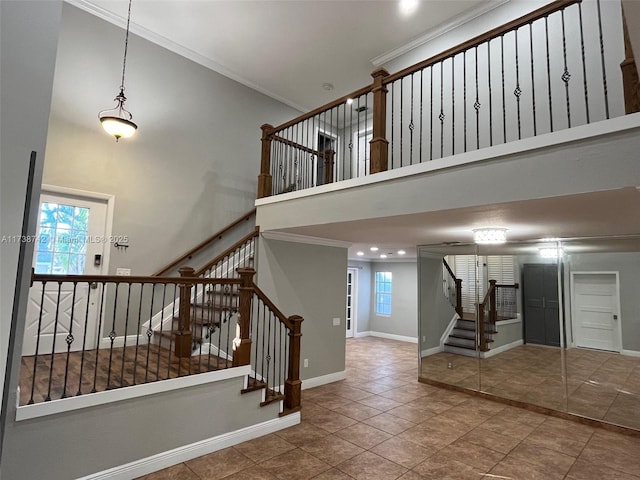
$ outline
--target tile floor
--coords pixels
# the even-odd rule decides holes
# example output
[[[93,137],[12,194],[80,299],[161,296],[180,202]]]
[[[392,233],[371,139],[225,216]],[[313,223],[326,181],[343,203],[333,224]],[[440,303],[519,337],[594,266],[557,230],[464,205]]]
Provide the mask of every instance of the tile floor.
[[[594,350],[571,348],[564,351],[560,349],[533,345],[522,345],[486,359],[471,358],[449,353],[440,353],[423,358],[422,375],[427,378],[476,390],[478,389],[505,398],[523,401],[556,410],[565,411],[633,428],[640,430],[640,358]]]
[[[347,378],[343,381],[303,391],[302,421],[300,425],[186,462],[141,478],[145,480],[270,480],[392,479],[415,480],[425,479],[452,480],[481,479],[546,480],[640,480],[640,439],[611,432],[418,383],[416,345],[390,340],[368,337],[347,340]]]

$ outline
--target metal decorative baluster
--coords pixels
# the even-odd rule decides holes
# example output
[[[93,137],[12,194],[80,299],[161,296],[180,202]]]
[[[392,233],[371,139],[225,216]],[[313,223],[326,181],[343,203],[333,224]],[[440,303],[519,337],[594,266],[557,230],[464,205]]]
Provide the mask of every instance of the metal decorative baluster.
[[[140,287],[139,301],[138,310],[138,316],[136,328],[136,332],[140,332],[141,328],[141,324],[142,302],[144,294],[144,290],[145,284],[141,282]],[[139,345],[140,335],[136,335],[136,340],[134,357],[133,372],[133,385],[137,384],[136,378],[138,362]],[[161,318],[164,313],[164,308],[161,312]]]
[[[36,379],[36,373],[38,361],[39,351],[42,320],[44,309],[41,307],[44,303],[44,299],[46,284],[43,280],[42,285],[42,289],[40,303],[40,308],[36,340],[36,345],[34,358],[33,363],[32,383],[31,390],[30,398],[27,404],[33,404],[34,402],[35,383]]]
[[[148,377],[150,366],[151,339],[153,334],[152,326],[151,321],[153,317],[154,313],[153,308],[155,296],[155,285],[152,285],[151,292],[151,298],[149,316],[149,326],[147,330],[147,335],[148,341],[146,358],[145,365],[145,374],[144,383],[148,383]],[[160,335],[161,335],[163,326],[163,319],[161,319],[160,326]],[[158,350],[160,350],[161,344],[161,339],[158,346]],[[176,298],[175,295],[177,293],[174,288],[174,298]],[[173,314],[175,315],[175,301]]]
[[[404,108],[403,110],[404,94],[403,92],[404,88],[404,78],[399,79],[400,89],[400,110],[399,125],[400,133],[399,131],[400,139],[400,149],[399,153],[400,161],[400,167],[404,166],[403,165],[403,118]]]
[[[130,306],[131,286],[131,282],[128,282],[127,302],[125,318],[124,338],[122,354],[121,376],[120,381],[120,387],[124,387],[124,372],[126,356],[126,342],[128,329]]]
[[[414,76],[416,72],[412,73],[410,78],[411,82],[410,95],[410,104],[411,108],[410,113],[410,122],[408,127],[410,131],[410,151],[409,164],[412,165],[413,163],[413,136],[415,127],[414,120]]]
[[[106,284],[105,282],[101,282],[102,284],[101,293],[100,310],[98,318],[98,326],[97,331],[99,335],[102,331],[102,324],[104,301],[105,300]],[[98,343],[98,347],[95,352],[96,357],[94,367],[94,376],[93,387],[90,393],[95,393],[97,390],[97,376],[100,353],[100,346]]]
[[[423,139],[423,128],[424,124],[423,107],[423,76],[424,68],[420,70],[420,109],[419,116],[420,120],[419,151],[419,162],[422,163]]]
[[[69,330],[67,336],[65,340],[67,344],[67,350],[65,368],[65,372],[63,385],[63,389],[61,398],[66,398],[67,396],[66,391],[68,379],[69,362],[71,346],[74,340],[73,333],[73,327],[75,308],[75,303],[77,287],[77,282],[73,282],[73,287],[71,309],[71,313],[69,321]]]
[[[51,401],[51,391],[53,374],[53,370],[55,354],[55,346],[58,326],[60,301],[62,281],[58,281],[58,290],[57,297],[55,318],[54,323],[54,330],[52,340],[52,347],[50,365],[50,369],[48,387],[47,396],[44,401]]]
[[[550,59],[549,39],[548,22],[548,16],[545,16],[545,28],[546,50],[547,78],[548,88],[548,105],[549,109],[550,131],[552,132],[554,131],[553,122],[552,96],[551,82]]]
[[[283,383],[282,373],[283,369],[282,370],[283,361],[282,363],[283,343],[283,325],[280,321],[280,331],[278,349],[279,356],[278,369],[278,379],[279,377],[278,386],[278,394],[282,394],[281,390]]]
[[[475,46],[475,81],[475,99],[474,108],[476,112],[476,149],[479,149],[480,129],[479,112],[481,105],[479,101],[478,63],[478,48],[479,47]]]
[[[563,56],[564,70],[561,78],[565,85],[566,106],[567,110],[567,116],[568,128],[571,128],[571,117],[570,104],[569,87],[569,83],[571,75],[568,69],[567,60],[566,42],[565,25],[565,19],[564,10],[561,10],[562,37],[563,51]]]
[[[516,98],[517,114],[518,139],[522,139],[521,126],[521,119],[520,98],[522,94],[522,91],[520,87],[519,64],[518,34],[518,29],[514,30],[515,42],[515,56],[516,78],[516,87],[514,91],[514,94]]]
[[[394,131],[395,109],[395,81],[391,85],[391,145],[391,169],[395,168],[394,167],[394,152],[395,148],[394,137]]]
[[[267,393],[269,386],[269,380],[270,362],[272,358],[270,354],[271,350],[271,326],[272,314],[269,309],[268,322],[267,345],[267,351],[266,349],[267,354],[265,358],[267,364],[266,377],[263,378],[263,380],[267,385]]]
[[[451,121],[452,129],[452,150],[451,155],[455,155],[455,56],[451,56],[451,80],[452,90],[451,94],[452,106],[452,123]]]
[[[579,15],[580,33],[581,53],[583,72],[584,94],[585,102],[586,122],[588,125],[590,121],[589,102],[588,97],[587,72],[586,71],[585,48],[583,29],[582,4],[578,2]]]
[[[443,82],[444,60],[440,61],[440,112],[439,116],[440,124],[440,158],[443,158],[444,154],[444,121],[445,117],[443,100],[444,96],[444,86]]]
[[[430,149],[430,160],[433,160],[433,64],[429,67],[430,69],[430,123],[429,121],[430,129],[430,143],[429,141]]]
[[[91,284],[88,284],[86,305],[85,312],[85,320],[82,345],[79,376],[78,390],[76,394],[78,396],[82,394],[82,381],[84,370],[84,363],[86,350],[87,330],[89,314],[89,307],[91,303]]]
[[[492,91],[492,87],[491,64],[491,58],[490,39],[487,42],[487,61],[488,83],[488,103],[489,125],[489,145],[493,147],[493,124]]]
[[[110,390],[110,380],[112,368],[114,341],[116,337],[115,325],[116,319],[116,314],[118,299],[119,284],[115,283],[115,289],[114,302],[112,320],[112,328],[109,334],[110,344],[110,348],[108,368],[107,381],[106,386],[106,390]]]
[[[610,118],[609,106],[608,97],[608,91],[606,70],[605,61],[604,45],[603,34],[602,22],[601,9],[601,4],[600,0],[597,0],[597,11],[599,34],[599,40],[600,46],[601,60],[603,79],[603,89],[604,93],[605,105],[606,119]]]
[[[467,74],[466,69],[467,63],[466,56],[467,50],[464,50],[463,53],[463,134],[463,151],[466,152],[467,150]]]
[[[530,58],[531,84],[532,98],[532,109],[533,131],[533,135],[536,136],[537,134],[536,109],[536,96],[534,68],[534,61],[533,24],[529,22]]]
[[[503,143],[507,143],[507,134],[506,111],[506,99],[505,76],[504,49],[504,34],[500,35],[501,47],[501,72],[502,94],[502,104],[503,126]]]
[[[264,378],[264,372],[265,350],[265,345],[266,317],[266,305],[263,304],[262,313],[262,322],[263,326],[262,339],[262,346],[261,355],[262,359],[261,366],[261,382]]]

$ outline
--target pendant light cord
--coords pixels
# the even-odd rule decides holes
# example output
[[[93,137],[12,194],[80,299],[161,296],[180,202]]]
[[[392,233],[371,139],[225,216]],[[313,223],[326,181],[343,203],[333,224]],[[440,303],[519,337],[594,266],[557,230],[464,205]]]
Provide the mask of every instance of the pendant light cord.
[[[129,0],[128,12],[126,28],[125,43],[124,49],[123,64],[122,75],[121,88],[122,93],[124,90],[124,84],[125,76],[126,62],[128,46],[129,32],[130,24],[131,10],[132,0]]]

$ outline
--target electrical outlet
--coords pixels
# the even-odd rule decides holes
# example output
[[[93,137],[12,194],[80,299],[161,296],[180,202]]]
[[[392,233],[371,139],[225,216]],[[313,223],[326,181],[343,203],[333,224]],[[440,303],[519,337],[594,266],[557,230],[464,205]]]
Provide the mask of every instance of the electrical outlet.
[[[341,322],[341,319],[339,318],[333,318],[333,326],[339,326]]]
[[[116,271],[116,275],[119,276],[130,276],[131,274],[131,269],[127,268],[117,268]]]
[[[304,368],[308,368],[309,364],[309,360],[308,359],[304,359]]]

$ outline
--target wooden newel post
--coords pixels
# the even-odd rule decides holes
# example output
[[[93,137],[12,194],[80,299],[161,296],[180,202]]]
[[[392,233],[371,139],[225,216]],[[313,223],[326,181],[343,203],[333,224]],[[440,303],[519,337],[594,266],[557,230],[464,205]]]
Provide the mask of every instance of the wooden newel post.
[[[289,343],[288,374],[285,383],[284,398],[284,408],[290,410],[295,410],[300,408],[301,402],[301,392],[300,367],[301,345],[301,323],[304,321],[302,317],[295,315],[288,318],[289,322],[292,324],[292,328],[289,332]]]
[[[240,276],[241,282],[239,289],[239,307],[238,316],[239,335],[234,341],[233,362],[233,366],[249,365],[251,361],[251,343],[250,332],[251,306],[253,294],[253,278],[256,271],[252,268],[238,268],[237,271]]]
[[[191,313],[191,293],[193,284],[185,282],[179,285],[179,290],[180,294],[179,301],[179,306],[178,329],[175,333],[174,352],[177,357],[182,358],[189,358],[192,353],[192,340],[191,321],[190,317]],[[195,270],[190,267],[183,267],[178,270],[181,277],[195,277]]]
[[[390,74],[385,69],[377,69],[371,74],[374,80],[372,89],[373,97],[373,130],[372,139],[370,142],[370,174],[386,171],[388,168],[388,147],[389,143],[386,137],[386,99],[387,89],[383,82],[384,78]]]
[[[623,10],[622,14],[623,22],[623,28],[625,52],[625,59],[620,65],[622,73],[624,99],[625,101],[625,113],[630,114],[640,111],[640,82],[637,68],[629,34],[626,18]]]
[[[333,182],[334,163],[334,159],[335,153],[333,150],[328,150],[324,152],[324,184],[328,184]]]
[[[463,317],[462,296],[462,279],[457,279],[456,277],[455,281],[456,297],[456,305],[455,310],[457,314],[461,317]]]
[[[261,162],[260,173],[258,179],[258,187],[257,198],[261,198],[271,196],[272,192],[271,158],[271,145],[273,137],[273,126],[269,124],[265,124],[261,126],[262,131],[261,144]]]
[[[496,292],[497,291],[496,284],[496,280],[489,280],[491,293],[490,296],[490,311],[489,318],[491,325],[495,325],[497,318]]]

